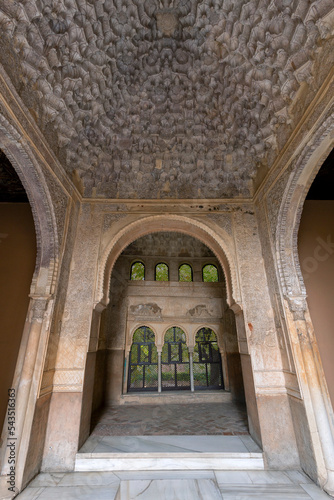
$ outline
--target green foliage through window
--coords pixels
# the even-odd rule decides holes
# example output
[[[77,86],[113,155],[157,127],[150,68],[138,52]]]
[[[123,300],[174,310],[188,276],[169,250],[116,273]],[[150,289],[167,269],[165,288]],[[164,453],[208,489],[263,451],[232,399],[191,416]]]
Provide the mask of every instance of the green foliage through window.
[[[189,282],[193,281],[192,270],[191,266],[187,264],[184,264],[179,267],[179,281],[182,282]]]
[[[145,265],[140,262],[136,262],[132,264],[131,269],[131,275],[130,279],[133,280],[144,280],[145,278]]]
[[[218,270],[216,266],[210,264],[203,267],[203,269],[202,274],[203,272],[203,281],[206,282],[217,282],[219,281],[218,276]]]
[[[163,263],[160,263],[156,265],[155,272],[155,280],[158,281],[167,281],[169,280],[169,276],[168,267],[167,265]]]

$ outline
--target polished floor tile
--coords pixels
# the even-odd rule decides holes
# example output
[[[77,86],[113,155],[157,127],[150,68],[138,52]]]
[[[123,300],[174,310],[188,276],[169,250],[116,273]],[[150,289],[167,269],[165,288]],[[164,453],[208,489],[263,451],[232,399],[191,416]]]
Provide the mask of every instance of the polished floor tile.
[[[305,475],[300,471],[212,471],[191,471],[183,470],[181,471],[112,472],[70,473],[45,473],[38,475],[23,492],[16,499],[21,500],[190,500],[253,500],[257,499],[270,500],[330,500],[330,497],[319,488]],[[1,499],[6,497],[0,495]]]
[[[220,488],[223,500],[253,500],[257,499],[272,500],[310,500],[310,498],[302,488],[298,485],[236,485],[230,486],[226,485]]]
[[[129,481],[123,481],[121,484],[115,500],[155,500],[159,499],[178,500],[202,500],[206,499],[215,500],[222,500],[222,497],[217,486],[213,480],[207,479],[175,479],[173,480],[157,480],[149,481],[145,480]]]

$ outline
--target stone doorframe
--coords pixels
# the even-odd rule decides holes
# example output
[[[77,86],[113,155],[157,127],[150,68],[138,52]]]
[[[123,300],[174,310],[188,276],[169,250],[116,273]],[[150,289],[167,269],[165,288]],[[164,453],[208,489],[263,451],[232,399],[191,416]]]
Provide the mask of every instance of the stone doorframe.
[[[298,254],[298,233],[304,202],[311,185],[322,164],[334,146],[334,120],[332,107],[320,127],[299,155],[285,189],[280,207],[276,235],[276,259],[282,299],[284,306],[289,334],[301,391],[310,428],[311,447],[313,448],[317,469],[316,473],[319,483],[330,495],[334,495],[334,417],[310,315],[306,299],[306,291],[300,266]],[[308,464],[302,464],[307,469]]]
[[[0,147],[6,155],[19,177],[26,191],[32,212],[36,234],[37,253],[36,264],[30,290],[30,301],[13,379],[12,387],[15,391],[16,420],[15,429],[15,436],[16,468],[16,475],[15,482],[16,490],[22,490],[24,476],[34,412],[43,370],[45,352],[48,340],[48,330],[53,308],[53,297],[58,260],[58,240],[55,216],[49,192],[41,169],[23,135],[16,130],[0,112]],[[1,476],[5,476],[9,472],[7,440],[9,437],[6,417],[1,437],[3,444],[0,455]]]
[[[111,228],[102,241],[98,263],[94,313],[99,315],[109,302],[109,286],[112,270],[118,257],[127,246],[138,238],[154,232],[168,231],[185,233],[198,239],[210,248],[216,256],[225,274],[227,291],[227,301],[235,315],[239,347],[239,351],[242,358],[242,367],[250,433],[256,442],[264,447],[268,466],[275,467],[297,467],[298,460],[297,451],[293,449],[294,441],[290,412],[286,395],[280,391],[274,394],[267,396],[261,388],[261,384],[266,376],[270,379],[272,371],[260,370],[257,380],[260,385],[256,387],[253,371],[256,365],[262,337],[250,345],[246,325],[250,325],[245,318],[243,306],[241,299],[240,274],[237,267],[238,259],[234,239],[223,229],[217,225],[213,226],[207,219],[204,223],[188,216],[170,215],[143,216],[121,227]],[[277,412],[279,408],[289,423],[279,431],[280,437],[278,441],[273,438],[272,425],[268,423],[268,412],[273,411]],[[99,321],[95,321],[96,329],[91,330],[91,338],[98,339],[98,329]],[[265,280],[265,270],[257,258],[257,266]],[[269,296],[265,300],[263,307],[268,308]],[[273,342],[272,349],[278,350],[277,343]],[[249,233],[253,238],[253,230]],[[258,244],[257,251],[261,252]],[[275,359],[279,359],[278,353]]]

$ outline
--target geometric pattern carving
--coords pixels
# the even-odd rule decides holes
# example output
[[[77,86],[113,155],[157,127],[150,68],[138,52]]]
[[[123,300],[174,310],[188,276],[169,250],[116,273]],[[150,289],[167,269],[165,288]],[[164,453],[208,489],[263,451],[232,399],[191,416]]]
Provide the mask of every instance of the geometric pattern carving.
[[[83,387],[83,370],[61,370],[57,369],[54,374],[53,387],[53,392],[81,392]]]
[[[161,198],[171,197],[186,198],[248,196],[251,192],[253,179],[260,164],[266,162],[267,151],[276,147],[277,127],[289,122],[289,107],[301,83],[312,78],[312,58],[318,41],[330,33],[332,2],[303,0],[293,2],[225,0],[90,0],[42,1],[28,0],[24,2],[2,2],[0,9],[0,23],[2,34],[16,53],[23,85],[27,85],[41,106],[37,118],[42,129],[55,130],[55,150],[66,149],[65,166],[69,175],[82,184],[85,196]]]

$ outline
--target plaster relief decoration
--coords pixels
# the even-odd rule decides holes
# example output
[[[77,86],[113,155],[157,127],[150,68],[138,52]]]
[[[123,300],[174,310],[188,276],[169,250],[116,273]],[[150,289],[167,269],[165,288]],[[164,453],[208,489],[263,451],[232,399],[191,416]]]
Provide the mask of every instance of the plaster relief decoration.
[[[332,2],[328,1],[240,0],[52,0],[16,2],[5,0],[0,5],[0,23],[3,40],[16,56],[18,89],[29,89],[23,96],[33,95],[40,107],[34,115],[42,130],[54,130],[56,139],[52,146],[68,173],[82,188],[85,196],[132,198],[206,198],[246,196],[252,194],[252,182],[260,165],[268,166],[268,150],[275,150],[277,127],[288,125],[289,119],[288,109],[301,83],[312,79],[312,60],[318,41],[330,35]]]
[[[162,309],[155,303],[144,303],[146,304],[142,304],[134,305],[130,306],[129,311],[130,315],[143,317],[141,316],[150,316],[148,317],[154,316],[160,318],[161,318],[161,313]]]
[[[192,317],[209,317],[213,315],[213,311],[208,309],[206,305],[201,304],[199,305],[198,305],[188,311],[187,314],[188,315]]]

